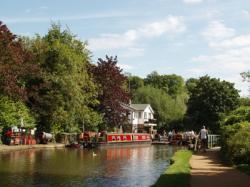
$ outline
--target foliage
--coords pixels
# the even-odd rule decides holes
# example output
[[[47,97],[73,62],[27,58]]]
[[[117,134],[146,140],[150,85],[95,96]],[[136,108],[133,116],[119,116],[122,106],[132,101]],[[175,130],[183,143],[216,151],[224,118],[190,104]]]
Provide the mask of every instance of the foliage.
[[[250,164],[240,164],[242,165],[238,165],[237,168],[238,169],[243,172],[249,175],[250,175]]]
[[[145,86],[136,90],[135,95],[134,93],[133,103],[149,103],[152,107],[155,112],[154,116],[157,120],[158,124],[158,128],[169,128],[169,124],[175,121],[179,121],[183,119],[182,118],[185,112],[185,103],[183,103],[183,99],[182,98],[178,96],[175,98],[173,98],[165,93],[163,90],[149,86]]]
[[[123,107],[122,104],[129,104],[130,95],[126,90],[124,86],[127,81],[127,77],[122,74],[122,70],[117,66],[117,57],[110,57],[106,56],[106,59],[99,58],[96,66],[92,66],[91,71],[93,73],[95,81],[99,85],[99,89],[98,99],[101,103],[95,109],[103,115],[104,121],[107,127],[118,127],[121,125],[126,124],[127,120],[128,110]]]
[[[202,125],[206,125],[212,132],[218,132],[219,128],[219,121],[221,113],[226,113],[234,109],[238,106],[239,102],[239,97],[238,90],[234,89],[234,84],[224,81],[220,81],[220,79],[212,78],[208,76],[204,76],[199,78],[194,88],[190,90],[190,97],[188,102],[188,106],[185,123],[189,126],[193,126],[194,130],[199,130]]]
[[[33,58],[32,54],[24,48],[22,41],[10,32],[6,25],[4,25],[0,21],[0,78],[0,94],[7,95],[16,100],[20,100],[27,101],[29,93],[33,86],[32,82],[29,81],[39,74],[39,67],[31,62]]]
[[[238,164],[250,164],[250,143],[249,145],[250,139],[250,123],[247,123],[249,124],[241,129],[230,138],[228,142],[230,157],[233,163]]]
[[[25,105],[25,104],[20,101],[15,102],[6,96],[0,96],[0,127],[6,127],[17,126],[21,125],[21,120],[23,120],[23,123],[25,127],[34,127],[35,125],[35,120],[30,111]]]
[[[245,122],[236,123],[232,125],[225,125],[221,127],[221,146],[222,144],[221,150],[221,154],[224,160],[230,163],[234,163],[235,161],[234,156],[233,156],[235,152],[239,152],[240,150],[240,146],[238,147],[233,146],[233,141],[238,142],[236,143],[240,144],[240,141],[243,146],[245,143],[249,144],[249,140],[247,143],[247,136],[244,135],[242,140],[239,136],[240,135],[234,136],[238,133],[243,135],[245,130],[249,129],[250,125],[250,123],[245,121]],[[239,138],[239,141],[237,141],[237,138]],[[235,147],[234,148],[234,149],[231,148]]]
[[[180,76],[174,74],[170,75],[160,75],[156,72],[154,71],[145,78],[145,85],[150,85],[150,86],[164,90],[167,94],[173,97],[181,93],[183,93],[185,87],[183,78]]]
[[[153,186],[154,187],[158,187],[156,186],[162,187],[160,186],[177,187],[189,187],[190,185],[190,168],[189,161],[192,155],[192,152],[187,150],[180,150],[176,152],[172,158],[172,160],[175,162],[167,168],[165,172],[164,172]]]
[[[249,84],[250,80],[250,71],[246,71],[248,72],[242,72],[241,75],[243,79],[243,81],[247,81]],[[249,90],[250,92],[250,89]]]
[[[242,106],[244,107],[240,107],[233,111],[228,114],[224,121],[223,125],[232,125],[236,123],[247,121],[250,122],[250,106]]]
[[[130,93],[133,95],[137,89],[144,86],[144,80],[141,78],[137,76],[129,76],[128,79],[128,85]]]
[[[242,97],[244,98],[240,98],[240,106],[250,106],[250,98],[246,97]]]
[[[192,94],[190,93],[194,92],[195,88],[196,87],[199,80],[194,78],[191,78],[187,80],[186,83],[187,84],[185,84],[189,94]]]
[[[183,117],[186,110],[186,105],[188,98],[187,91],[185,87],[184,81],[182,77],[174,74],[170,75],[160,75],[155,71],[154,71],[144,79],[144,83],[145,87],[142,87],[133,93],[134,101],[140,103],[144,102],[149,103],[152,105],[156,113],[156,118],[158,118],[158,128],[172,128],[183,129]],[[151,93],[150,89],[154,91],[159,93]],[[150,96],[152,94],[157,95],[156,97]],[[147,93],[142,93],[145,91]],[[161,89],[161,94],[160,92]]]
[[[87,71],[89,65],[90,53],[86,48],[86,44],[76,39],[76,37],[67,29],[62,31],[59,25],[53,24],[51,28],[44,37],[38,36],[30,41],[26,40],[26,48],[32,52],[35,56],[34,63],[37,63],[41,67],[42,71],[41,81],[45,86],[38,90],[38,97],[30,99],[30,102],[33,110],[39,114],[39,128],[45,130],[49,131],[52,129],[58,131],[62,130],[64,131],[73,132],[78,131],[84,122],[86,128],[95,128],[101,120],[101,116],[94,111],[89,107],[98,104],[96,87],[93,82],[91,76]]]
[[[244,81],[250,82],[250,71],[246,71],[248,72],[242,72],[241,75]]]

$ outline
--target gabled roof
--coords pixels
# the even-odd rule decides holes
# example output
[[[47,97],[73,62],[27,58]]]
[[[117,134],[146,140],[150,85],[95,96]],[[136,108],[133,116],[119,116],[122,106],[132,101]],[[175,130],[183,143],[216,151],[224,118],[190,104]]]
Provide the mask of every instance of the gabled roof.
[[[152,112],[153,114],[154,112],[152,108],[151,108],[150,104],[131,104],[130,107],[135,108],[133,109],[140,111],[144,111],[148,106]]]
[[[121,106],[130,111],[144,111],[148,106],[149,108],[154,115],[154,112],[151,106],[149,105],[151,104],[131,104],[129,105],[122,103]]]

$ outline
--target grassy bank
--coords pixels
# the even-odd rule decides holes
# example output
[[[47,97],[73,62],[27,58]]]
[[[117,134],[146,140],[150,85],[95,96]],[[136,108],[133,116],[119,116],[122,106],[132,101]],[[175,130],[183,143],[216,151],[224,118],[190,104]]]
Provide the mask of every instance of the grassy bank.
[[[192,152],[187,150],[179,150],[181,151],[177,151],[172,158],[172,159],[174,163],[169,167],[166,170],[160,177],[157,181],[153,186],[154,187],[161,187],[165,186],[170,187],[189,187],[190,183],[190,170],[189,159],[191,158],[192,154]]]

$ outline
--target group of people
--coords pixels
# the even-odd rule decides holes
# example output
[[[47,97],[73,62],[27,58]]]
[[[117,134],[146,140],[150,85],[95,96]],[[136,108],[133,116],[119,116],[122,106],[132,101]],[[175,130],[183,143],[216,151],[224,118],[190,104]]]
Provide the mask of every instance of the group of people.
[[[208,140],[208,130],[207,130],[204,125],[197,135],[193,130],[189,131],[187,131],[180,133],[176,133],[176,131],[175,130],[169,131],[168,136],[168,141],[171,143],[179,145],[182,144],[188,144],[192,145],[193,150],[194,149],[198,149],[204,152],[206,151]]]

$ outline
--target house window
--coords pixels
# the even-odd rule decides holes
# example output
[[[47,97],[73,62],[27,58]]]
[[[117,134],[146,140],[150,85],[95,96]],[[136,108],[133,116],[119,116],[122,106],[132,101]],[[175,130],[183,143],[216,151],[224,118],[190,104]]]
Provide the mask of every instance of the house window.
[[[142,118],[142,112],[139,112],[139,118]]]
[[[147,119],[147,114],[148,113],[144,112],[144,119]]]

